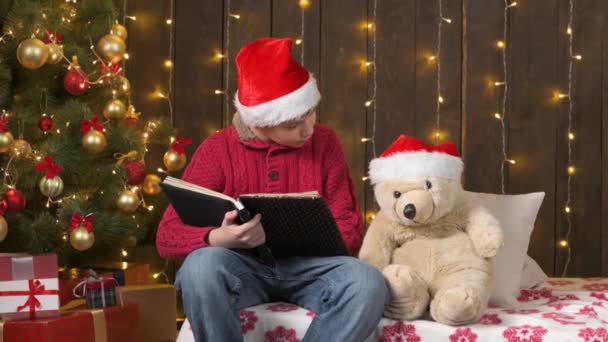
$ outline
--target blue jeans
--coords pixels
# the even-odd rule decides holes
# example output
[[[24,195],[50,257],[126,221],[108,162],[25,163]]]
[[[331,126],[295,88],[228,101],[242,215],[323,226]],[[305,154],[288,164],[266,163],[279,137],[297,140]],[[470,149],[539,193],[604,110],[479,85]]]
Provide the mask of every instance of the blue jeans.
[[[243,341],[239,317],[239,309],[275,301],[285,301],[317,312],[302,342],[348,342],[363,341],[372,334],[382,316],[389,295],[383,276],[373,267],[355,258],[349,257],[338,257],[308,258],[298,257],[278,259],[274,268],[260,263],[255,256],[219,247],[206,247],[191,252],[177,274],[176,286],[182,295],[185,311],[191,325],[196,341],[226,342]]]

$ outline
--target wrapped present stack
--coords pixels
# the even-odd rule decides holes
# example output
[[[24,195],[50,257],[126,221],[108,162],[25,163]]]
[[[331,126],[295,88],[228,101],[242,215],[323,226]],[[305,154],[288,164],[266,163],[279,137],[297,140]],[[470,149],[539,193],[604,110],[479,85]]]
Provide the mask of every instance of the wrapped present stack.
[[[83,290],[80,296],[87,299],[73,300],[59,308],[59,294],[68,291],[60,288],[56,254],[34,256],[22,254],[14,255],[0,255],[0,327],[0,342],[77,342],[109,342],[142,341],[140,333],[140,310],[136,302],[117,300],[117,281],[113,278],[114,272],[107,272],[108,277],[87,273],[84,277],[73,279],[78,282],[62,283],[68,285],[71,292],[78,294],[78,284]],[[85,275],[84,271],[79,271],[75,274]]]
[[[114,301],[128,303],[136,303],[138,307],[138,324],[141,341],[152,342],[158,342],[175,341],[177,333],[176,324],[176,292],[174,286],[166,284],[149,284],[153,279],[150,273],[150,268],[148,264],[132,262],[109,263],[97,264],[89,268],[73,268],[60,271],[60,288],[62,295],[62,305],[66,303],[73,304],[75,298],[86,298],[86,303],[89,309],[106,306]],[[101,301],[105,298],[105,304]],[[113,295],[115,290],[117,296]]]

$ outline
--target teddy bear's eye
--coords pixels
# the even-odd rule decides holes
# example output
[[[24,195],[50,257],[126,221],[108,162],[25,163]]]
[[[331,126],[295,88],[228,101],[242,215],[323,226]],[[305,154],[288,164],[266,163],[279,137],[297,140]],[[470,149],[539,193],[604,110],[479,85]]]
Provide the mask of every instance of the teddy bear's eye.
[[[401,196],[401,192],[398,191],[394,191],[394,196],[395,198],[399,198]]]
[[[426,186],[427,190],[430,190],[432,187],[432,183],[428,180],[426,180]]]

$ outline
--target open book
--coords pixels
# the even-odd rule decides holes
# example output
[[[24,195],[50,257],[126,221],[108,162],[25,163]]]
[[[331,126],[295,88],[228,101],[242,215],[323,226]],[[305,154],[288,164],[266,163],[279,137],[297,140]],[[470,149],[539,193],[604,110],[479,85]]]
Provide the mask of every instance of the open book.
[[[236,199],[221,193],[169,176],[162,182],[161,186],[180,218],[185,224],[201,227],[221,227],[225,213],[237,209],[240,223],[248,221],[258,213],[262,214],[262,222],[266,235],[266,245],[274,257],[297,256],[328,256],[349,255],[334,219],[324,199],[316,192],[276,194],[278,193],[243,194]]]

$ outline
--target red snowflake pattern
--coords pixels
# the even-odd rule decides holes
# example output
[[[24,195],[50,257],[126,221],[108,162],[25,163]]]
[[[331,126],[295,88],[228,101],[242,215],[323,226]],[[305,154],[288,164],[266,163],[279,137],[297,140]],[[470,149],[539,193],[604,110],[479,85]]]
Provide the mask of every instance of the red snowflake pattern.
[[[266,331],[264,341],[267,342],[302,342],[296,337],[295,329],[287,329],[282,326],[278,326],[274,331]]]
[[[505,309],[503,310],[505,313],[512,314],[520,314],[524,315],[531,314],[540,313],[541,311],[537,309]]]
[[[295,305],[291,304],[280,303],[278,304],[274,304],[267,306],[267,310],[274,312],[287,312],[294,311],[298,310],[299,307]]]
[[[420,342],[421,340],[419,336],[415,333],[415,329],[414,325],[405,324],[401,321],[400,321],[390,326],[384,326],[382,330],[382,336],[379,337],[379,342]]]
[[[608,291],[608,283],[597,283],[595,284],[588,284],[583,286],[583,288],[589,291]]]
[[[534,289],[527,289],[521,290],[520,295],[517,299],[519,300],[517,301],[524,302],[533,301],[545,298],[552,298],[553,296],[552,292],[550,289],[544,288],[536,288]]]
[[[502,323],[502,321],[497,314],[484,314],[480,319],[479,323],[485,325],[497,325],[501,323]]]
[[[543,340],[542,336],[547,333],[547,329],[541,326],[536,326],[524,325],[522,326],[510,327],[503,331],[503,336],[510,342],[542,342]]]
[[[254,311],[246,310],[240,310],[240,316],[241,328],[242,334],[246,334],[249,331],[255,330],[255,326],[258,319],[255,312]]]
[[[559,303],[555,303],[553,304],[548,304],[548,306],[552,307],[557,310],[559,311],[560,310],[565,307],[571,305],[569,304]]]
[[[316,316],[316,312],[311,310],[309,310],[306,315],[307,316],[312,318],[313,320]]]
[[[592,302],[592,305],[595,306],[604,307],[604,302]]]
[[[575,283],[576,282],[572,280],[558,279],[550,279],[552,280],[547,280],[546,283],[555,286],[561,286],[570,285]]]
[[[580,324],[584,324],[584,322],[582,322],[572,321],[576,319],[576,317],[574,316],[556,312],[551,312],[549,313],[544,313],[541,317],[551,319],[561,324],[561,325]]]
[[[581,308],[577,314],[582,315],[586,315],[596,317],[598,317],[598,314],[592,306],[584,306],[582,309]]]
[[[607,298],[606,293],[599,293],[593,292],[589,295],[592,297],[594,297],[603,301],[608,301],[608,296]]]
[[[458,328],[453,334],[449,336],[450,342],[476,342],[477,340],[477,334],[473,333],[470,328]]]
[[[550,302],[562,301],[569,300],[579,300],[581,299],[577,296],[573,294],[565,294],[567,295],[552,296],[549,301]]]
[[[579,330],[579,332],[578,336],[583,338],[583,342],[608,342],[608,331],[604,328],[601,327],[596,329],[590,328],[586,328]]]

